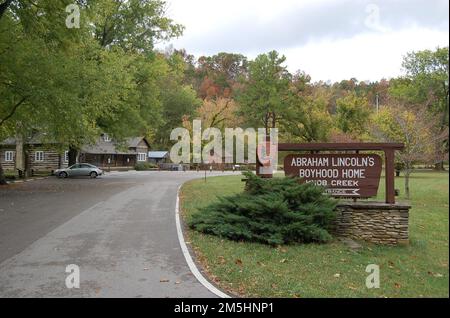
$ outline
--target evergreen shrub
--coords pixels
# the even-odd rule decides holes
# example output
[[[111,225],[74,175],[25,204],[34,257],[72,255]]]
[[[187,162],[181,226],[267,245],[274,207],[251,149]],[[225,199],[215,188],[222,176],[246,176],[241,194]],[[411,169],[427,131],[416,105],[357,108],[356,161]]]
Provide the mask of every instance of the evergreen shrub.
[[[244,192],[228,197],[220,197],[218,202],[213,203],[201,209],[191,217],[187,224],[193,229],[203,233],[214,235],[232,240],[258,242],[272,245],[298,243],[308,243],[312,242],[323,243],[332,239],[329,230],[335,218],[335,209],[337,201],[324,194],[324,189],[310,183],[300,184],[298,179],[289,177],[265,179],[259,177],[250,172],[244,172],[246,179],[246,188]]]

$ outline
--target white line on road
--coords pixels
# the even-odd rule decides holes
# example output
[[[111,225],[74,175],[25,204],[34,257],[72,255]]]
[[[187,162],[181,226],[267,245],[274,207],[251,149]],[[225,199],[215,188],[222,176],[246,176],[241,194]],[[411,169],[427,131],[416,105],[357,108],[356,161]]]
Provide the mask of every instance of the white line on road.
[[[200,272],[194,262],[190,254],[186,244],[184,238],[181,225],[179,209],[179,195],[181,186],[178,188],[177,195],[175,212],[176,216],[176,224],[178,237],[179,241],[183,254],[190,269],[193,274],[201,284],[211,292],[219,297],[224,298],[230,298],[230,296],[224,293],[211,284]]]

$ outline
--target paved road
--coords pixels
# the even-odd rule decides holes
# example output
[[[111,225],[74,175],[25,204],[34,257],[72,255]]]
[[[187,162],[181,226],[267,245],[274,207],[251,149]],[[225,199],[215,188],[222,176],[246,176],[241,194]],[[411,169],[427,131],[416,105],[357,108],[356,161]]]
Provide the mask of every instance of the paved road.
[[[0,297],[211,297],[215,296],[200,284],[190,272],[180,248],[176,231],[175,216],[176,193],[179,186],[187,180],[201,177],[203,173],[191,172],[121,172],[110,174],[98,179],[59,179],[53,178],[12,185],[0,189]],[[80,266],[81,282],[79,289],[67,289],[65,284],[66,274],[65,269],[70,263]]]

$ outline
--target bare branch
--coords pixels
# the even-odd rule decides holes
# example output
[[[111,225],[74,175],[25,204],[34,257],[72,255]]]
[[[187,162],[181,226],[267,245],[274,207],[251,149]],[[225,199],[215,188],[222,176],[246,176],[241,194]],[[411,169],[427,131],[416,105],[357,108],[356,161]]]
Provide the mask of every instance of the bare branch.
[[[28,98],[24,97],[15,105],[7,116],[0,120],[0,126],[4,124],[7,120],[13,116],[21,104]]]

